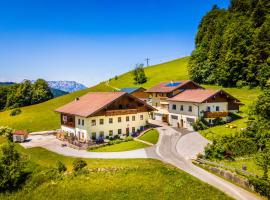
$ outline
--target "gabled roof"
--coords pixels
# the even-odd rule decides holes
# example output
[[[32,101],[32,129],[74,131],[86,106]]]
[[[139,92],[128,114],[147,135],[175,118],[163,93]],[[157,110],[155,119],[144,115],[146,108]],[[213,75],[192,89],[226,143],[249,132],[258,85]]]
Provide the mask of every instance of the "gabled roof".
[[[227,96],[228,97],[237,101],[237,102],[241,102],[240,101],[226,92],[222,90],[204,89],[189,89],[191,90],[186,90],[171,98],[166,99],[169,101],[189,102],[198,103],[202,103],[206,101],[212,97],[218,94],[226,94]]]
[[[123,88],[119,91],[121,92],[125,92],[130,94],[137,91],[138,90],[142,88],[143,87],[132,87],[128,88]]]
[[[81,97],[77,100],[75,100],[55,110],[56,112],[75,115],[83,117],[88,117],[94,114],[102,109],[106,106],[109,105],[121,97],[125,95],[128,95],[129,97],[134,99],[140,102],[145,105],[152,110],[156,110],[154,108],[137,98],[132,96],[125,92],[92,92],[94,93],[89,93]]]
[[[203,88],[196,83],[190,80],[179,80],[181,81],[176,81],[162,82],[158,84],[147,90],[145,91],[147,92],[151,92],[149,93],[156,92],[164,92],[166,93],[171,92],[175,90],[180,89],[185,85],[188,83],[192,82],[193,83],[196,85],[197,85],[201,88]]]

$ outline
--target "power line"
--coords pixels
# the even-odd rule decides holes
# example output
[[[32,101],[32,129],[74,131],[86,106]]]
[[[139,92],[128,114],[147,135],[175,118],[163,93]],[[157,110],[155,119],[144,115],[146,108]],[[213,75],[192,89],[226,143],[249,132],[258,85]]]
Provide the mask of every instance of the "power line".
[[[148,68],[149,64],[150,58],[146,58],[145,61],[146,59],[147,66]]]

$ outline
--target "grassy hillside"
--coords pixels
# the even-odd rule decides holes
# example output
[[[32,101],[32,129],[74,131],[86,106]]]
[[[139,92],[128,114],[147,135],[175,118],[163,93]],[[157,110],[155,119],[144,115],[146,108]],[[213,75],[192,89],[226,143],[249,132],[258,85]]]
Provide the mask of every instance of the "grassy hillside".
[[[74,158],[59,155],[41,148],[37,148],[25,149],[16,143],[17,150],[24,155],[23,158],[29,158],[30,163],[27,168],[34,170],[32,175],[27,182],[22,188],[12,193],[0,193],[0,199],[42,200],[61,199],[71,200],[84,199],[150,199],[200,199],[218,200],[232,199],[217,189],[203,182],[180,170],[156,160],[148,159],[84,159],[87,163],[87,168],[93,170],[88,174],[71,174]],[[57,161],[63,162],[68,167],[68,173],[58,178],[51,170],[56,167]],[[0,141],[4,139],[0,137]]]
[[[60,127],[60,122],[58,114],[54,112],[55,109],[73,100],[77,97],[91,91],[93,92],[98,91],[111,91],[111,89],[103,84],[96,85],[97,86],[65,95],[48,101],[43,103],[38,104],[21,108],[22,113],[16,116],[10,116],[10,110],[2,112],[0,112],[0,126],[9,126],[13,128],[26,130],[31,131],[39,131],[56,129]]]
[[[187,66],[189,57],[185,57],[183,58],[177,59],[172,61],[156,65],[155,65],[145,68],[145,73],[148,79],[148,80],[145,84],[139,85],[146,88],[148,88],[159,82],[171,80],[184,80],[188,79],[188,73]],[[135,86],[139,86],[134,84],[133,76],[132,72],[128,72],[124,74],[119,76],[117,80],[113,79],[112,79],[109,84],[115,87],[119,88]]]

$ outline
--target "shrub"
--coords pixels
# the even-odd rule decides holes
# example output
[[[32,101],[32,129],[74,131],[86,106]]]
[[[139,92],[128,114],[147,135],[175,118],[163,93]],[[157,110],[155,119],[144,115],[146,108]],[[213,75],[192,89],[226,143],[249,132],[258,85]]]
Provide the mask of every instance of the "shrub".
[[[57,164],[57,169],[59,173],[65,172],[67,169],[65,165],[65,164],[60,161],[58,161]]]
[[[15,109],[10,112],[10,116],[14,116],[18,115],[22,112],[20,108],[17,108]]]
[[[87,163],[83,160],[79,158],[78,158],[74,160],[73,163],[73,171],[75,171],[75,172],[80,170],[87,166]]]
[[[116,139],[120,139],[120,136],[118,135],[114,135],[113,139],[114,137],[115,141]]]
[[[269,200],[270,198],[270,181],[265,180],[258,178],[253,177],[249,177],[248,179],[250,184],[253,185],[254,188],[256,192],[257,192],[263,196],[266,196]]]
[[[12,143],[9,142],[7,145],[3,145],[1,148],[2,153],[0,154],[2,155],[0,159],[0,191],[4,191],[8,190],[10,191],[17,188],[20,184],[26,180],[25,163],[22,161],[21,156],[17,151]]]
[[[130,136],[129,136],[125,138],[125,141],[133,141],[133,138]]]
[[[197,119],[196,122],[192,124],[194,130],[196,131],[200,130],[204,130],[208,128],[208,124],[207,123],[204,119],[200,118],[202,119]]]
[[[12,128],[6,127],[0,127],[0,136],[5,136],[11,143],[13,140],[13,134],[14,130]]]
[[[215,118],[213,121],[213,125],[222,125],[226,123],[222,118]]]

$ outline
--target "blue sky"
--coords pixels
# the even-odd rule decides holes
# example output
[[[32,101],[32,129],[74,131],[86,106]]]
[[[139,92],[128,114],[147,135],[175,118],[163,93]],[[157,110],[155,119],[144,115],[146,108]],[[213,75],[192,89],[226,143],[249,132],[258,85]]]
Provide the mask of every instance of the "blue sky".
[[[24,79],[32,79],[43,78],[47,80],[74,80],[89,86],[132,69],[136,63],[145,62],[145,58],[150,58],[150,64],[154,64],[189,55],[194,47],[194,40],[199,22],[204,14],[211,9],[214,4],[226,8],[230,0],[110,0],[77,0],[72,1],[68,0],[24,1],[0,1],[0,81],[20,81]]]

